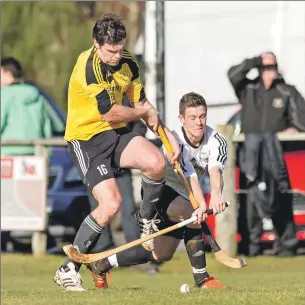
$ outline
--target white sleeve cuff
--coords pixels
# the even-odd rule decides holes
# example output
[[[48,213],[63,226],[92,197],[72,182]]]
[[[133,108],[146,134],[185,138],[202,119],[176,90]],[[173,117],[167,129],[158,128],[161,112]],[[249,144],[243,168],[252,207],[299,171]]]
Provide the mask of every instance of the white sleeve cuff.
[[[222,173],[223,171],[225,166],[224,165],[222,162],[214,161],[216,162],[212,162],[208,164],[208,170],[210,174],[211,169],[215,167],[218,167],[221,171]]]

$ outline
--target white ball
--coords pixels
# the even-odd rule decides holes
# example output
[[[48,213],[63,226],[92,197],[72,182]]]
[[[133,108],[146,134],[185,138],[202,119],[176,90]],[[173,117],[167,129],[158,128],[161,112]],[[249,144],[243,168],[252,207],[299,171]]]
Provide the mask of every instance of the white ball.
[[[184,285],[181,285],[180,290],[181,293],[190,293],[191,292],[191,288],[190,285],[186,284],[182,284]]]

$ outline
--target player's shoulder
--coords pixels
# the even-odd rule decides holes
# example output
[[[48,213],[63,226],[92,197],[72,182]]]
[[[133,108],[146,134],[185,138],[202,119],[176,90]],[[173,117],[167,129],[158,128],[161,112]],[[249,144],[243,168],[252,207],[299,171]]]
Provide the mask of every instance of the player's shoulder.
[[[92,58],[93,58],[95,51],[95,49],[93,45],[91,48],[84,51],[80,53],[74,66],[72,74],[71,73],[70,83],[74,83],[75,82],[84,84],[86,86],[90,84],[91,83],[98,83],[95,80],[93,66],[92,62],[93,62]],[[90,81],[88,81],[88,76],[90,76]]]
[[[137,62],[136,58],[134,56],[131,52],[126,49],[124,49],[122,53],[122,58],[124,58],[130,61],[132,61]]]
[[[90,54],[92,58],[92,53],[94,53],[94,47],[91,47],[91,48],[80,53],[77,59],[76,63],[74,67],[74,72],[78,71],[85,71],[85,70],[87,66],[88,61],[90,57]],[[76,73],[72,73],[74,74]]]
[[[182,131],[182,128],[177,128],[173,130],[172,129],[172,133],[176,139],[177,143],[183,145],[187,144]]]
[[[132,80],[137,79],[139,76],[139,69],[137,61],[135,58],[128,50],[124,49],[122,55],[121,60],[121,64],[127,64],[129,67],[132,74],[133,75]]]
[[[222,145],[226,145],[226,138],[220,133],[211,127],[207,125],[206,126],[206,130],[205,135],[207,144],[209,145],[213,145],[217,144]]]
[[[77,64],[86,64],[91,54],[94,53],[94,46],[91,47],[91,48],[84,51],[80,53],[78,57],[76,65]]]

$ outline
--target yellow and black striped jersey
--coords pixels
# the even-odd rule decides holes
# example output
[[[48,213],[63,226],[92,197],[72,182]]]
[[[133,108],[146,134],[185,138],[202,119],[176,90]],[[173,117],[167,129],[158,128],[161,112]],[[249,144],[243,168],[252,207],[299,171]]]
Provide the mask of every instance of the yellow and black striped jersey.
[[[75,140],[87,140],[96,134],[100,133],[107,130],[120,128],[127,125],[124,123],[113,125],[104,120],[98,108],[98,100],[101,95],[107,95],[106,103],[110,103],[106,107],[110,108],[112,104],[122,105],[123,94],[125,93],[131,102],[137,103],[145,98],[145,93],[143,85],[140,78],[138,65],[134,57],[126,50],[124,50],[119,64],[115,67],[111,67],[103,63],[98,56],[95,46],[86,51],[81,53],[74,68],[70,79],[68,93],[68,112],[65,135],[64,139],[68,141]]]

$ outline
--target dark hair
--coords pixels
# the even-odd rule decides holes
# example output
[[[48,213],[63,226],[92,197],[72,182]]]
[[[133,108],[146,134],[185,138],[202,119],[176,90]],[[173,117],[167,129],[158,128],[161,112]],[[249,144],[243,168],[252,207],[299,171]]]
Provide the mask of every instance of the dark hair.
[[[113,44],[117,44],[127,37],[126,29],[125,26],[118,16],[113,14],[105,14],[104,17],[96,22],[93,28],[93,37],[97,42],[100,46],[106,43]]]
[[[179,104],[179,111],[180,115],[184,116],[185,114],[185,109],[189,107],[197,107],[202,106],[206,109],[207,109],[207,105],[205,99],[200,95],[196,93],[192,92],[191,92],[182,96],[182,97]]]
[[[3,69],[11,72],[14,78],[19,79],[23,77],[23,74],[22,67],[19,61],[12,57],[5,57],[1,59],[1,66]]]

